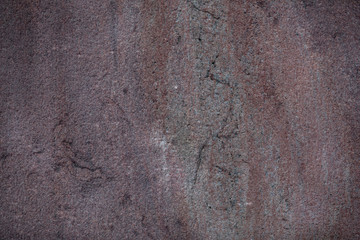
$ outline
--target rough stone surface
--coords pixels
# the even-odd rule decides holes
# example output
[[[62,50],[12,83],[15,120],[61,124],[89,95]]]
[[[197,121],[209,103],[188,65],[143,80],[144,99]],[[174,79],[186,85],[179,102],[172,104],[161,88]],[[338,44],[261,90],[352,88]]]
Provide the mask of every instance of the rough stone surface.
[[[274,1],[196,0],[51,0],[2,0],[0,4],[1,81],[0,110],[0,239],[360,239],[360,2],[355,0],[279,0]]]

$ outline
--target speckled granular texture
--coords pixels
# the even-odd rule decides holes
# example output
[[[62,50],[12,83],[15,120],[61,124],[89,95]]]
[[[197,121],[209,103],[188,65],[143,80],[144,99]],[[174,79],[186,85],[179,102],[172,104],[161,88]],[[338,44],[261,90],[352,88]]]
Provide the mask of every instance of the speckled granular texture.
[[[307,0],[254,1],[216,0],[66,0],[1,0],[0,5],[0,79],[0,135],[0,239],[351,239],[360,239],[360,2],[348,0]]]

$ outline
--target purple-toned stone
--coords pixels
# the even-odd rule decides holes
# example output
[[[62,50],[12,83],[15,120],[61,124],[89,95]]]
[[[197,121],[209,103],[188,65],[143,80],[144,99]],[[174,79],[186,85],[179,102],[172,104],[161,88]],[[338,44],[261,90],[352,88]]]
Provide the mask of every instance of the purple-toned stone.
[[[0,8],[0,239],[360,239],[360,3],[356,1],[306,1],[164,0],[112,0],[98,1],[2,0]]]

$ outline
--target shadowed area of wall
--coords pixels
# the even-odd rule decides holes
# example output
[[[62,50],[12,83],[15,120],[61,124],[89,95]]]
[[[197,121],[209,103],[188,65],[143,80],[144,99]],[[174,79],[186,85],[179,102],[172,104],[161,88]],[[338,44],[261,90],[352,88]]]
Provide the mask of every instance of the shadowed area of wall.
[[[264,1],[202,0],[69,0],[65,1],[33,0],[2,0],[0,7],[0,239],[360,239],[360,3],[356,1],[294,0]]]

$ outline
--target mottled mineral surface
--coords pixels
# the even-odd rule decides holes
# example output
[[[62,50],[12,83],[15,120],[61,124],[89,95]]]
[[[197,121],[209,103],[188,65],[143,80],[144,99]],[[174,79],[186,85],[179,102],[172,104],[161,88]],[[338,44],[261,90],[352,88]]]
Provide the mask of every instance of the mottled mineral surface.
[[[0,239],[360,239],[360,2],[355,0],[278,0],[274,1],[204,0],[1,0],[0,5],[0,112]]]

